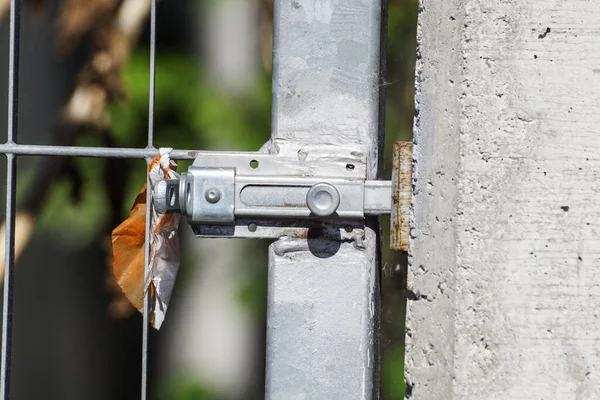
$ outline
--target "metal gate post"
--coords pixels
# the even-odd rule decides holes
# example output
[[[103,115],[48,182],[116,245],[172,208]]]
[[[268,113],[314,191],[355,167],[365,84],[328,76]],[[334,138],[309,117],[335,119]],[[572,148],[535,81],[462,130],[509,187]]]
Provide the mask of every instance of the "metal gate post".
[[[267,336],[266,399],[370,399],[378,397],[378,352],[379,268],[377,219],[367,220],[364,239],[353,241],[319,239],[319,232],[305,238],[281,239],[270,246]],[[274,33],[272,139],[265,147],[272,153],[318,165],[320,160],[337,161],[364,156],[367,163],[367,179],[376,179],[383,126],[382,84],[385,35],[385,0],[275,0]],[[326,175],[329,171],[317,171],[315,175]]]

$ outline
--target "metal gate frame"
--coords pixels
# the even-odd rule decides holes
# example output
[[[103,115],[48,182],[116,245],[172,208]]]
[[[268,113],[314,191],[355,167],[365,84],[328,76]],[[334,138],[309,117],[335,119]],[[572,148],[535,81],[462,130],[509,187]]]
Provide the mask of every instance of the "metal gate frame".
[[[309,157],[314,160],[341,160],[352,155],[362,154],[367,159],[367,179],[376,179],[383,154],[385,45],[387,1],[383,0],[320,1],[310,0],[276,0],[274,11],[274,36],[272,130],[271,149],[279,155],[298,158]],[[281,246],[280,240],[269,247],[269,271],[266,398],[271,399],[309,398],[314,399],[378,399],[379,285],[379,222],[377,217],[365,220],[364,247],[353,243],[332,241],[320,244],[330,253],[325,258],[312,249],[309,238],[307,247],[302,247],[298,238],[295,246]]]
[[[339,161],[349,157],[364,156],[367,161],[367,179],[377,179],[383,145],[386,0],[354,0],[341,2],[333,0],[275,0],[273,75],[272,138],[263,149],[273,154],[303,159],[310,157],[318,168],[319,160]],[[269,248],[269,277],[267,335],[266,395],[267,399],[318,398],[370,399],[378,397],[379,387],[378,375],[379,271],[380,256],[379,219],[371,218],[365,221],[365,238],[361,244],[318,238],[294,238],[295,246],[274,242]],[[20,0],[11,0],[10,20],[8,110],[8,136],[0,151],[7,156],[6,239],[0,394],[2,399],[10,399],[11,351],[15,250],[16,178],[16,160],[19,155],[124,158],[149,159],[159,153],[153,144],[156,28],[156,0],[152,0],[151,14],[148,146],[142,149],[30,145],[18,144],[18,97]],[[145,311],[143,322],[141,398],[147,399],[148,315]],[[195,159],[195,151],[175,150],[170,154],[173,159]],[[146,225],[145,270],[148,269],[150,219],[148,214]],[[152,192],[147,191],[147,204],[151,201]],[[318,245],[322,251],[315,252],[313,245]],[[148,310],[147,295],[143,307]]]

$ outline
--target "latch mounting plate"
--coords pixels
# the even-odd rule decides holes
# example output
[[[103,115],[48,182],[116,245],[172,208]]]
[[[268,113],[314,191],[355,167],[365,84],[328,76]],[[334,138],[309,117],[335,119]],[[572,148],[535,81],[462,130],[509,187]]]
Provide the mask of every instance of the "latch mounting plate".
[[[182,174],[180,181],[162,181],[154,187],[155,206],[159,212],[180,212],[186,216],[196,236],[204,237],[278,238],[284,236],[305,237],[311,229],[323,231],[325,227],[329,234],[341,239],[357,239],[364,235],[364,217],[371,215],[395,214],[397,224],[398,213],[392,212],[392,182],[366,180],[366,158],[359,152],[353,152],[347,157],[309,159],[300,149],[297,159],[256,152],[199,152],[192,166]],[[406,166],[406,160],[395,164]],[[405,209],[406,200],[404,195],[402,204]]]

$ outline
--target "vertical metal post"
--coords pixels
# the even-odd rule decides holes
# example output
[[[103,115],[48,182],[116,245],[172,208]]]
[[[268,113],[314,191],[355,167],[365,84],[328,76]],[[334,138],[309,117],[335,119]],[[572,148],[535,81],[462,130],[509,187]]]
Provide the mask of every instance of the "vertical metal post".
[[[147,149],[153,149],[154,127],[155,86],[156,20],[156,0],[152,0],[150,18],[150,57],[149,80],[149,98],[148,133],[147,137],[148,141]],[[142,340],[142,365],[141,388],[141,400],[147,400],[148,378],[148,350],[149,328],[149,293],[144,293]],[[149,176],[147,172],[145,239],[144,268],[144,279],[148,279],[149,271],[150,247],[151,211],[152,193]]]
[[[269,252],[269,280],[267,335],[266,399],[370,399],[378,397],[378,333],[379,287],[378,225],[375,221],[368,221],[363,242],[344,242],[319,238],[287,238],[271,245]],[[364,156],[367,162],[368,178],[376,178],[379,159],[379,146],[382,133],[382,49],[384,45],[385,0],[275,0],[272,138],[268,148],[272,153],[314,166],[316,174],[328,172],[319,167],[319,161]]]
[[[13,153],[6,154],[7,160],[6,212],[5,230],[6,234],[5,251],[5,266],[2,325],[2,357],[1,364],[0,393],[1,399],[8,400],[10,395],[12,327],[14,274],[15,227],[16,205],[16,157]],[[8,104],[8,124],[7,128],[8,134],[7,143],[16,143],[18,130],[18,88],[19,54],[20,12],[20,0],[11,0],[10,18],[9,63]]]

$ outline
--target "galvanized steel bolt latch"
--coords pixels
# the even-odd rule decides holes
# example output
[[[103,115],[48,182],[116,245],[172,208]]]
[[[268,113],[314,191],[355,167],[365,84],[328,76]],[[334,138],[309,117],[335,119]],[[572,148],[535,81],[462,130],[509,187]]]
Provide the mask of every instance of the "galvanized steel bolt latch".
[[[181,174],[181,180],[163,180],[154,187],[154,204],[158,213],[178,212],[185,216],[198,236],[223,237],[251,237],[274,238],[305,227],[310,221],[325,220],[330,223],[343,222],[345,231],[356,226],[367,216],[392,214],[392,248],[406,251],[408,239],[408,217],[412,187],[412,147],[410,143],[396,142],[394,146],[394,167],[392,181],[366,180],[366,159],[356,159],[326,161],[318,160],[314,164],[261,153],[200,152],[189,170]]]

